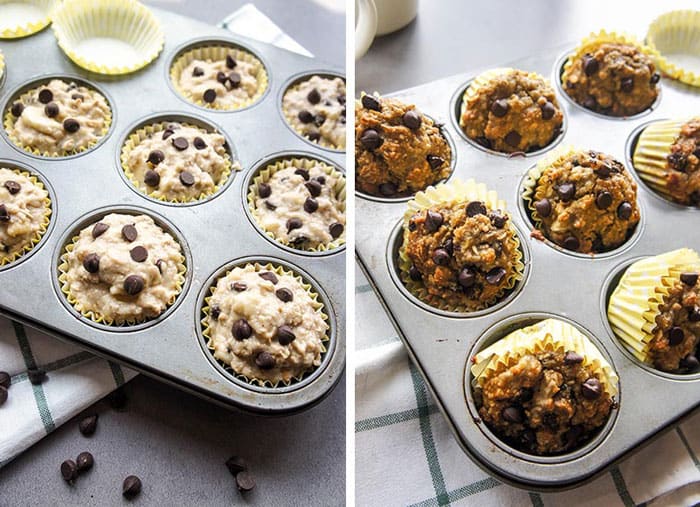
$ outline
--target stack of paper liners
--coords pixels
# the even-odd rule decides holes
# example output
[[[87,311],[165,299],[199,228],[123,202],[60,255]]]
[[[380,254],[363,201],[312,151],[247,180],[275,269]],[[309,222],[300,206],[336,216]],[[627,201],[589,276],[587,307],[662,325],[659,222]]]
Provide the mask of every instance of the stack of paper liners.
[[[472,360],[471,372],[475,377],[475,382],[480,388],[489,379],[501,373],[514,365],[525,355],[546,352],[558,352],[575,351],[585,358],[581,366],[589,369],[601,383],[608,395],[612,398],[617,395],[619,378],[608,361],[603,356],[596,346],[582,333],[574,326],[558,319],[546,319],[529,326],[514,331],[478,353]]]
[[[613,293],[608,304],[608,319],[615,334],[635,357],[641,361],[650,364],[649,346],[656,324],[655,319],[659,312],[659,307],[670,290],[680,279],[681,273],[691,271],[700,272],[700,256],[693,250],[684,248],[638,261],[627,269]]]
[[[663,72],[672,78],[676,79],[693,86],[700,86],[700,76],[693,71],[669,60],[665,55],[677,55],[690,56],[696,58],[700,55],[700,11],[680,10],[665,13],[654,20],[649,27],[646,38],[646,42],[655,52],[656,63]]]

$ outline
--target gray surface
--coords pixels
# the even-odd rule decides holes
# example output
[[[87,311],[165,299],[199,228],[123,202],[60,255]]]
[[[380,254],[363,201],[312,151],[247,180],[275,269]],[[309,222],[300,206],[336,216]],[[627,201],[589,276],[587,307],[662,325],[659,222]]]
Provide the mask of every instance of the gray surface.
[[[134,472],[144,478],[144,492],[137,505],[162,505],[166,501],[173,505],[224,505],[234,503],[265,505],[295,504],[338,505],[344,503],[345,487],[345,386],[344,374],[336,390],[317,407],[297,416],[271,419],[230,412],[142,376],[131,382],[125,389],[131,400],[125,413],[114,413],[101,403],[87,410],[102,413],[99,432],[88,441],[77,432],[76,423],[69,422],[0,471],[0,505],[62,505],[69,504],[118,505],[123,503],[119,493],[123,477]],[[330,13],[310,4],[292,10],[283,8],[288,2],[267,0],[259,7],[294,36],[307,30],[307,37],[297,39],[314,53],[338,65],[343,61],[342,43],[330,43],[343,25],[342,16]],[[97,463],[95,470],[75,489],[67,488],[60,478],[57,467],[65,459],[87,449],[94,453]],[[222,463],[233,452],[248,458],[258,481],[258,489],[244,500],[235,489],[235,484]],[[219,9],[201,9],[202,2],[161,2],[151,3],[213,23],[245,2],[235,1],[217,2]]]

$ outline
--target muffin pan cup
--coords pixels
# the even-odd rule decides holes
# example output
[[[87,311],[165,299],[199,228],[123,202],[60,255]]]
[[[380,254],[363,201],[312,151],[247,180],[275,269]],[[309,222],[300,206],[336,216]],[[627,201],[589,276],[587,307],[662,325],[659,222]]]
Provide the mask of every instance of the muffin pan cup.
[[[331,73],[341,72],[332,66],[245,38],[232,38],[229,32],[153,8],[166,33],[163,55],[142,71],[122,77],[97,76],[74,66],[63,54],[50,30],[15,42],[0,41],[0,46],[11,72],[0,94],[0,107],[4,111],[13,91],[35,75],[36,55],[42,55],[42,72],[53,75],[75,75],[107,93],[114,115],[111,133],[100,144],[79,156],[63,159],[39,159],[14,147],[5,136],[0,141],[0,158],[21,167],[35,167],[52,190],[53,211],[49,231],[27,257],[0,269],[0,313],[229,408],[273,415],[293,413],[313,406],[328,395],[342,377],[345,361],[345,248],[317,257],[284,249],[265,238],[247,218],[244,188],[247,173],[257,162],[282,151],[320,156],[343,171],[344,155],[311,146],[286,128],[276,99],[283,84],[296,74],[322,68]],[[234,382],[214,365],[199,341],[201,312],[199,296],[208,279],[222,267],[247,257],[271,259],[304,273],[325,294],[325,310],[329,313],[333,345],[317,374],[296,389],[258,391]],[[96,326],[67,307],[64,294],[56,291],[57,255],[67,234],[86,216],[106,210],[138,209],[171,225],[187,246],[187,284],[169,311],[144,326]],[[242,174],[232,175],[226,185],[213,197],[183,206],[153,200],[137,192],[124,176],[119,160],[123,140],[138,122],[160,114],[198,118],[222,129],[242,167]],[[168,67],[180,47],[207,37],[214,41],[229,40],[264,58],[269,74],[269,93],[247,109],[227,112],[209,111],[184,101],[169,84]]]
[[[356,195],[356,247],[358,261],[368,278],[462,449],[485,471],[514,486],[543,491],[568,489],[596,477],[634,450],[700,407],[700,379],[695,375],[670,377],[653,373],[629,356],[611,333],[601,298],[605,297],[604,288],[621,266],[633,259],[685,247],[700,249],[700,237],[694,234],[700,210],[676,206],[657,197],[646,186],[638,185],[638,197],[645,225],[631,244],[602,256],[573,256],[534,238],[522,237],[529,251],[529,270],[516,297],[490,311],[473,314],[447,315],[421,307],[397,285],[394,260],[397,225],[407,208],[404,202],[379,202]],[[593,337],[620,377],[619,409],[614,410],[607,425],[593,443],[566,455],[543,458],[519,452],[500,441],[496,442],[470,408],[470,357],[484,344],[494,338],[502,324],[521,327],[551,316],[570,320]],[[507,158],[485,152],[464,140],[457,129],[453,97],[464,88],[465,83],[485,69],[470,72],[391,94],[404,102],[416,104],[421,110],[446,124],[445,128],[456,141],[458,165],[453,177],[477,179],[505,200],[515,226],[522,232],[533,230],[528,220],[519,211],[523,176],[543,155]],[[685,117],[694,104],[700,107],[700,95],[693,88],[672,86],[666,78],[661,79],[662,97],[654,109],[642,118],[610,122],[581,109],[557,92],[560,105],[564,108],[568,124],[561,143],[605,152],[626,163],[626,140],[637,126],[651,119]],[[549,75],[559,70],[558,57],[570,44],[508,65]]]

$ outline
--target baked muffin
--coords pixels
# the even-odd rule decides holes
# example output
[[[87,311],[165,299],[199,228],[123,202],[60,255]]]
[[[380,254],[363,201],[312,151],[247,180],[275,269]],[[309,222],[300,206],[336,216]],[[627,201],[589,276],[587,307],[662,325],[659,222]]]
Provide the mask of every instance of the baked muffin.
[[[650,51],[630,38],[602,32],[600,34],[587,38],[566,61],[561,79],[563,89],[575,102],[589,110],[609,116],[620,117],[634,115],[650,108],[657,98],[660,75],[657,71]]]
[[[452,155],[450,147],[441,130],[441,126],[417,110],[415,106],[402,103],[398,100],[363,94],[361,100],[356,102],[355,109],[356,118],[355,133],[356,180],[358,190],[373,195],[388,197],[399,197],[413,194],[450,176]]]
[[[700,257],[695,251],[684,248],[638,261],[632,264],[624,273],[610,298],[608,305],[608,318],[615,334],[638,359],[662,371],[678,373],[692,373],[700,370],[699,354],[700,336]]]
[[[48,225],[51,212],[51,205],[48,192],[41,183],[27,172],[0,167],[0,265],[8,264],[29,250],[40,240]]]
[[[216,359],[250,382],[276,386],[280,383],[289,384],[292,380],[301,378],[321,364],[329,328],[316,295],[291,272],[269,265],[247,264],[242,267],[237,267],[218,279],[207,302],[206,316],[203,322],[209,340],[208,345]]]
[[[438,185],[416,195],[404,217],[403,241],[399,251],[401,276],[408,289],[420,299],[433,306],[450,311],[467,312],[483,309],[496,303],[522,278],[523,267],[519,241],[503,202],[498,200],[494,193],[470,180],[465,183],[458,180],[452,183]]]
[[[59,267],[62,290],[76,309],[83,315],[95,321],[121,325],[138,323],[157,317],[173,303],[182,289],[185,267],[181,246],[170,234],[159,227],[150,217],[143,215],[129,215],[113,213],[82,229],[68,246],[61,258],[63,264]]]
[[[633,232],[641,218],[637,202],[637,186],[622,164],[611,156],[591,150],[577,150],[569,147],[558,150],[542,160],[532,169],[523,195],[527,203],[538,232],[556,244],[568,250],[583,253],[596,253],[609,251],[623,244]]]
[[[74,154],[85,150],[94,145],[107,134],[111,121],[111,110],[105,98],[96,90],[79,84],[58,79],[53,79],[47,83],[25,93],[12,103],[5,116],[5,128],[9,137],[16,145],[28,151],[46,156],[56,157]]]
[[[514,69],[506,68],[488,71],[476,77],[464,93],[461,107],[460,126],[467,136],[484,147],[498,151],[508,153],[533,151],[547,146],[559,135],[563,122],[563,113],[557,101],[554,90],[546,80],[538,74]]]
[[[280,243],[304,250],[327,250],[345,242],[345,184],[343,175],[332,167],[316,160],[303,158],[283,160],[265,167],[255,179],[250,189],[249,200],[254,218],[261,227]]]
[[[341,150],[345,150],[346,142],[346,87],[345,80],[339,77],[331,78],[315,75],[292,86],[285,92],[282,102],[282,108],[287,121],[297,133],[311,141],[325,147]]]
[[[232,163],[227,150],[228,146],[224,136],[216,132],[210,132],[195,126],[174,122],[152,124],[138,130],[130,136],[122,150],[121,160],[123,168],[131,181],[142,193],[161,200],[179,202],[190,202],[215,193],[228,178],[232,169],[240,170],[240,165],[237,161]]]
[[[616,402],[618,378],[611,366],[589,339],[573,326],[557,319],[547,319],[530,326],[518,329],[472,357],[472,368],[475,403],[482,421],[504,442],[521,451],[536,455],[551,455],[574,451],[589,442],[606,423]]]

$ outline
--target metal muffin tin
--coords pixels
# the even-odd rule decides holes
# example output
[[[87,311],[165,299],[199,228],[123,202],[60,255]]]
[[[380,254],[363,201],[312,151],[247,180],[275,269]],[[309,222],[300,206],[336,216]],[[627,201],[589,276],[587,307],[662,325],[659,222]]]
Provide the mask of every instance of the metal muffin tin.
[[[342,377],[345,361],[345,247],[339,248],[320,256],[285,248],[270,240],[247,218],[244,186],[249,181],[247,174],[263,160],[281,152],[325,160],[343,172],[344,153],[320,148],[303,140],[286,126],[280,112],[282,87],[293,77],[323,69],[325,73],[340,74],[342,69],[242,37],[233,38],[229,32],[153,8],[165,32],[165,48],[157,60],[146,69],[119,78],[96,75],[74,66],[59,48],[50,29],[27,38],[0,42],[8,66],[7,81],[0,91],[2,114],[24,85],[45,77],[36,75],[37,55],[41,55],[41,72],[47,75],[75,76],[103,92],[112,106],[113,122],[109,134],[96,147],[78,155],[62,158],[37,157],[15,147],[4,135],[0,141],[0,165],[16,166],[39,176],[51,193],[53,212],[45,238],[28,254],[0,270],[0,313],[225,406],[266,414],[286,414],[309,408],[327,396]],[[224,369],[216,366],[201,337],[201,296],[220,269],[246,259],[260,259],[278,263],[304,277],[318,290],[331,326],[324,363],[300,383],[278,389],[259,389],[234,380]],[[126,327],[99,325],[79,315],[67,302],[56,281],[58,259],[69,236],[88,217],[111,211],[144,212],[171,230],[182,245],[188,263],[187,281],[175,304],[158,318],[141,325]],[[164,116],[222,130],[243,169],[233,173],[215,196],[194,203],[174,204],[154,200],[140,193],[125,176],[118,160],[125,137],[147,118]],[[211,110],[188,103],[170,86],[168,71],[174,56],[187,45],[205,40],[232,43],[252,52],[264,62],[269,76],[269,90],[254,104],[237,112]]]
[[[627,352],[612,334],[605,312],[607,299],[622,271],[632,260],[682,247],[700,249],[700,237],[695,234],[700,210],[678,206],[658,197],[641,181],[630,165],[627,153],[635,128],[651,120],[687,116],[694,106],[700,108],[700,94],[697,90],[665,78],[661,80],[662,96],[651,112],[628,120],[605,119],[572,104],[555,85],[560,106],[565,110],[566,124],[560,144],[606,152],[625,164],[637,182],[642,218],[633,237],[623,246],[611,252],[595,256],[571,254],[552,244],[527,237],[533,227],[521,202],[521,189],[525,174],[547,151],[536,155],[504,157],[471,145],[459,132],[455,94],[464,90],[467,82],[481,71],[458,75],[392,94],[445,124],[444,128],[456,142],[457,167],[451,178],[476,179],[505,199],[526,253],[527,273],[507,301],[485,311],[468,314],[444,313],[419,302],[402,287],[393,258],[401,242],[400,223],[407,206],[405,200],[375,200],[356,195],[356,256],[419,371],[423,376],[460,446],[479,466],[499,479],[519,487],[546,491],[570,488],[592,479],[642,445],[697,409],[700,404],[700,375],[668,375],[643,366]],[[470,358],[481,349],[511,330],[554,315],[569,321],[590,336],[610,360],[620,378],[619,408],[613,410],[606,426],[584,448],[565,455],[542,458],[517,451],[495,437],[478,418],[471,394]],[[573,44],[507,65],[558,78],[564,51],[568,54]]]

